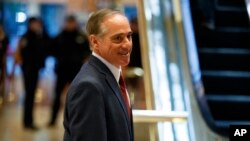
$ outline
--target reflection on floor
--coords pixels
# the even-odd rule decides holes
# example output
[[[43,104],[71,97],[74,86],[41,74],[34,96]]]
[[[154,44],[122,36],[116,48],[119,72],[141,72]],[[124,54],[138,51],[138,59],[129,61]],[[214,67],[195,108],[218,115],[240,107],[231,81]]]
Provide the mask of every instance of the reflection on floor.
[[[44,69],[40,74],[37,92],[36,93],[34,113],[34,123],[39,127],[39,131],[34,131],[28,130],[23,128],[22,124],[23,108],[24,91],[23,84],[23,80],[19,66],[16,71],[15,75],[13,79],[6,77],[5,84],[5,90],[0,90],[0,141],[62,141],[63,139],[64,129],[62,124],[63,122],[63,110],[60,111],[59,116],[57,123],[58,123],[56,127],[52,128],[47,127],[49,120],[50,114],[51,102],[53,98],[53,93],[55,81],[55,75],[52,69]],[[4,88],[0,86],[1,89]]]
[[[0,114],[0,141],[61,141],[63,140],[63,136],[64,130],[62,124],[62,112],[60,113],[60,117],[58,122],[59,124],[54,128],[49,128],[46,126],[48,122],[49,112],[48,107],[40,106],[36,106],[35,109],[35,122],[39,129],[38,131],[34,131],[28,130],[23,129],[21,122],[22,118],[22,107],[14,105],[6,105],[1,107]]]
[[[63,137],[64,129],[62,124],[63,120],[63,113],[61,110],[57,126],[53,128],[51,128],[47,127],[49,114],[49,107],[43,106],[39,106],[39,105],[35,107],[35,124],[39,127],[38,131],[25,130],[22,126],[21,122],[22,118],[22,107],[15,105],[5,105],[0,108],[0,141],[62,141]],[[134,125],[135,135],[135,141],[148,141],[150,140],[149,133],[149,124],[145,124],[139,123]]]

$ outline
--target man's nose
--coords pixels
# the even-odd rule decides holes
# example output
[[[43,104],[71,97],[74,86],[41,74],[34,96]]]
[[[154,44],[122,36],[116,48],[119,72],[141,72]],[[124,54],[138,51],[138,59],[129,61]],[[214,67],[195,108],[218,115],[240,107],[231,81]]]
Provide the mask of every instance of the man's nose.
[[[128,38],[125,38],[122,44],[123,49],[124,48],[128,48],[129,50],[132,46],[132,39]]]

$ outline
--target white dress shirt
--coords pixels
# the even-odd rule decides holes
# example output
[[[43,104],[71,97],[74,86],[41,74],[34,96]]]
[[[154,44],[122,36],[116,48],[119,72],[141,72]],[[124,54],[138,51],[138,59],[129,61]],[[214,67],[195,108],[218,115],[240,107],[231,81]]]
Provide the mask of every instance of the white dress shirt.
[[[121,68],[122,67],[118,68],[110,63],[105,59],[93,51],[92,54],[92,55],[96,57],[107,66],[114,76],[118,84],[119,84],[119,81],[121,73]],[[128,99],[129,105],[130,106],[131,106],[130,104],[130,100],[129,95],[126,89],[126,95]]]
[[[114,76],[118,84],[119,82],[119,81],[121,73],[121,68],[122,67],[118,68],[110,63],[102,57],[96,53],[94,52],[92,52],[92,55],[96,57],[107,66]]]

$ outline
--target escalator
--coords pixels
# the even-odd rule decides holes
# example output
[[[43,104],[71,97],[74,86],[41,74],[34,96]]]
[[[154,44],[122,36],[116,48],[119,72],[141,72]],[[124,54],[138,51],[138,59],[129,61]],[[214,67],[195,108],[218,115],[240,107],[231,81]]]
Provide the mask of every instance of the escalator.
[[[219,129],[219,134],[226,136],[228,136],[229,125],[234,124],[250,124],[250,100],[250,21],[245,0],[205,0],[202,2],[210,2],[209,7],[202,8],[198,0],[191,0],[191,8],[194,27],[200,67],[205,96],[205,101],[206,101],[214,123],[214,126]],[[210,9],[212,13],[209,22],[204,15],[205,9]]]

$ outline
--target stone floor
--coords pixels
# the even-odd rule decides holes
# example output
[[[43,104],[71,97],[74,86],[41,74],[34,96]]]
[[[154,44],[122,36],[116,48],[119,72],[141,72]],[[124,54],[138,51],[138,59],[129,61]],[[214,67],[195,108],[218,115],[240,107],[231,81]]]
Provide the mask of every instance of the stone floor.
[[[22,117],[22,107],[15,105],[5,105],[1,107],[0,114],[0,141],[61,141],[63,140],[63,136],[64,130],[62,124],[62,115],[58,116],[60,117],[58,122],[59,124],[54,128],[49,128],[46,126],[48,121],[49,113],[48,107],[36,106],[35,109],[35,122],[39,129],[38,131],[33,131],[25,129],[24,130],[21,123]]]

